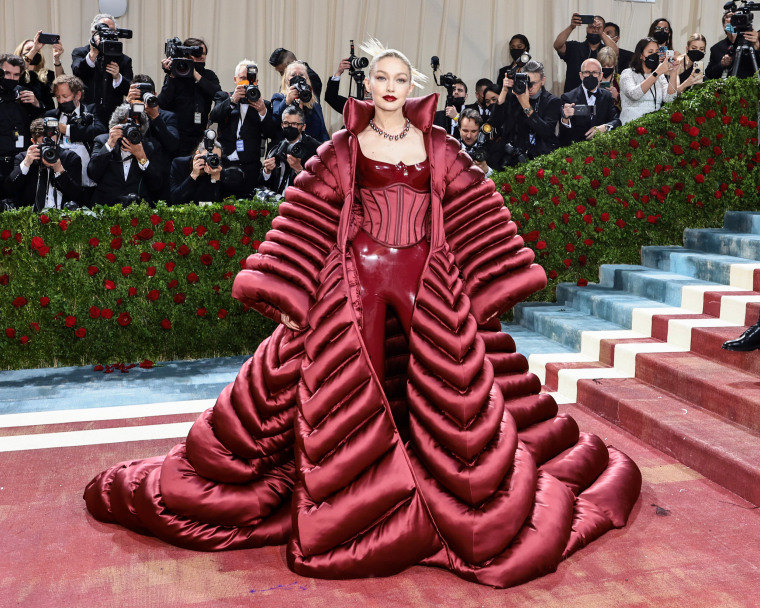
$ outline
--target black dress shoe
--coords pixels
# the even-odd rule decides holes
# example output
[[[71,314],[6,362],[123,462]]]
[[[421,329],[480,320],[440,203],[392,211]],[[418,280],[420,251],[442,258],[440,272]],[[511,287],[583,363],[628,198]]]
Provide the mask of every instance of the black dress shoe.
[[[722,346],[723,349],[733,351],[750,351],[760,349],[760,324],[756,324],[749,327],[739,338],[725,342]]]

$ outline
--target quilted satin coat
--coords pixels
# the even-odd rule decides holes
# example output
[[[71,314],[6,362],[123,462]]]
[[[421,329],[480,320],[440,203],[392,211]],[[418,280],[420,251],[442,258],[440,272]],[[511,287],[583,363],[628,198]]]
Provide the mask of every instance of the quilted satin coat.
[[[417,563],[445,567],[466,579],[498,587],[511,586],[555,570],[561,560],[613,527],[623,526],[640,492],[641,475],[630,458],[580,430],[572,418],[559,414],[555,401],[544,393],[509,336],[499,331],[498,315],[545,284],[545,275],[519,236],[500,195],[454,140],[432,124],[437,95],[407,101],[406,114],[423,133],[431,169],[430,253],[419,284],[408,337],[394,318],[388,320],[386,343],[387,377],[382,386],[371,366],[360,331],[361,311],[349,243],[356,222],[354,202],[357,133],[368,125],[373,105],[351,99],[344,113],[347,128],[321,147],[289,190],[266,240],[236,278],[232,295],[278,321],[283,311],[305,330],[296,333],[282,325],[256,350],[212,408],[201,415],[185,440],[164,457],[118,464],[97,476],[84,491],[88,508],[96,518],[156,536],[176,545],[201,550],[240,549],[287,542],[288,565],[298,574],[330,579],[391,575]]]

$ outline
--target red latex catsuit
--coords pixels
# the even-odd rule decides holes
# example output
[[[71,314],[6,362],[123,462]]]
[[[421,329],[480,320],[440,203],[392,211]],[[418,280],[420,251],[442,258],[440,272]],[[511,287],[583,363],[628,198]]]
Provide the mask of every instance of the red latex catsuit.
[[[546,276],[524,244],[492,184],[443,130],[432,125],[437,96],[407,100],[405,113],[424,136],[430,180],[418,173],[387,179],[377,174],[405,170],[388,165],[367,171],[356,139],[374,113],[373,104],[350,99],[343,112],[346,128],[321,147],[288,191],[266,240],[235,279],[233,296],[277,321],[284,312],[304,330],[295,332],[282,325],[260,346],[210,410],[201,415],[186,438],[165,457],[117,464],[94,478],[85,491],[86,506],[95,517],[196,550],[240,549],[287,542],[287,565],[300,575],[330,578],[388,576],[416,564],[444,567],[468,580],[499,587],[514,585],[555,570],[563,559],[613,527],[623,527],[640,491],[641,476],[634,462],[593,435],[586,434],[545,395],[509,336],[501,332],[498,317],[516,302],[546,285]]]

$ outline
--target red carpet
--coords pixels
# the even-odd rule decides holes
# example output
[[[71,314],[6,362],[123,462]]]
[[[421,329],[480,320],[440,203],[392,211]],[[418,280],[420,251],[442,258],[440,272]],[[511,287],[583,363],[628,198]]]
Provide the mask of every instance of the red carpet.
[[[84,486],[94,474],[116,461],[165,453],[176,441],[170,439],[93,446],[43,449],[0,453],[0,521],[2,525],[3,550],[0,559],[3,587],[0,606],[57,607],[117,606],[121,607],[226,606],[298,607],[453,606],[459,607],[546,606],[611,607],[646,606],[669,607],[684,606],[757,607],[756,593],[760,576],[760,513],[757,508],[613,426],[573,405],[560,407],[577,419],[582,429],[591,431],[630,455],[642,469],[644,480],[642,495],[626,528],[611,532],[561,565],[556,573],[513,589],[495,590],[462,581],[448,572],[419,566],[389,579],[334,581],[307,579],[295,575],[286,568],[283,547],[227,553],[205,554],[187,551],[96,521],[87,514],[81,496]]]

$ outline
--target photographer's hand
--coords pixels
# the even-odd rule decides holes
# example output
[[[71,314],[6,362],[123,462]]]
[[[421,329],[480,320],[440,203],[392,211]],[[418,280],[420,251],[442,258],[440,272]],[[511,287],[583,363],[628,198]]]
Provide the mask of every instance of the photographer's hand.
[[[570,103],[568,104],[564,104],[562,110],[563,114],[563,118],[570,118],[574,115],[575,111],[574,109],[575,105],[574,103]]]
[[[34,43],[32,48],[28,54],[29,57],[32,58],[36,55],[36,53],[40,51],[45,44],[39,43],[39,37],[41,33],[42,35],[42,30],[39,30],[36,34],[33,41]]]
[[[334,77],[340,77],[342,74],[346,69],[350,69],[350,62],[348,58],[343,58],[339,64],[338,68],[339,69],[335,72]]]
[[[527,87],[524,92],[518,95],[513,88],[511,93],[516,97],[522,108],[530,108],[530,97]]]
[[[288,92],[285,98],[286,104],[291,105],[298,96],[298,92],[295,86],[290,86],[288,90]]]
[[[579,13],[574,13],[571,19],[570,28],[574,29],[582,25],[581,17]]]
[[[458,112],[454,106],[446,106],[445,111],[445,116],[453,120],[454,119],[458,116]]]
[[[141,161],[148,160],[144,150],[143,144],[141,143],[132,144],[126,139],[122,139],[122,149],[126,151],[134,156],[136,160]]]
[[[231,97],[231,102],[236,104],[240,102],[245,96],[246,85],[237,85]]]
[[[89,57],[91,61],[91,62],[95,63],[96,60],[99,55],[99,53],[98,49],[91,44],[90,45]],[[94,38],[97,43],[99,43],[99,37],[97,34],[93,36],[95,37]]]
[[[197,180],[200,175],[204,172],[206,165],[204,157],[200,152],[196,152],[196,154],[193,160],[192,169],[190,176],[193,180]]]
[[[55,173],[59,173],[64,172],[64,168],[60,159],[60,158],[54,162],[56,163],[48,163],[45,159],[41,159],[42,164],[47,167],[49,167],[53,169]]]
[[[755,51],[760,50],[760,43],[758,40],[758,31],[750,30],[744,34],[744,37],[747,42],[752,44]]]
[[[146,105],[144,110],[150,121],[151,120],[155,120],[159,115],[159,106],[151,107],[147,105]]]
[[[127,102],[138,101],[142,101],[142,94],[140,90],[136,84],[132,84],[129,89],[126,100]],[[147,111],[147,106],[146,109]]]
[[[296,173],[300,173],[303,169],[303,167],[300,159],[289,154],[287,156],[287,161],[289,165]]]
[[[271,174],[275,168],[277,162],[275,157],[269,157],[264,160],[263,165],[263,169],[267,174]]]
[[[27,168],[31,167],[32,163],[36,160],[40,159],[41,156],[38,144],[33,144],[28,147],[24,160],[22,162]]]
[[[106,72],[110,74],[115,82],[119,79],[119,64],[114,61],[110,61],[106,67]]]
[[[586,140],[590,140],[594,138],[598,133],[606,132],[608,126],[604,125],[599,125],[590,128],[585,134]]]
[[[725,68],[730,66],[733,62],[733,57],[727,54],[726,54],[722,57],[721,62],[721,66]]]
[[[164,72],[170,75],[171,78],[174,78],[174,76],[171,72],[171,58],[166,58],[161,61],[161,67]]]
[[[213,168],[204,162],[204,169],[205,173],[209,175],[212,180],[219,181],[222,169],[222,167]]]
[[[114,149],[122,137],[122,125],[114,125],[109,131],[109,136],[106,144],[110,149]]]
[[[38,108],[40,107],[40,103],[32,91],[26,90],[22,90],[19,94],[19,101],[22,103],[28,103]]]
[[[263,99],[261,97],[258,101],[254,102],[249,102],[250,106],[257,111],[257,113],[261,116],[266,114],[266,107]]]

